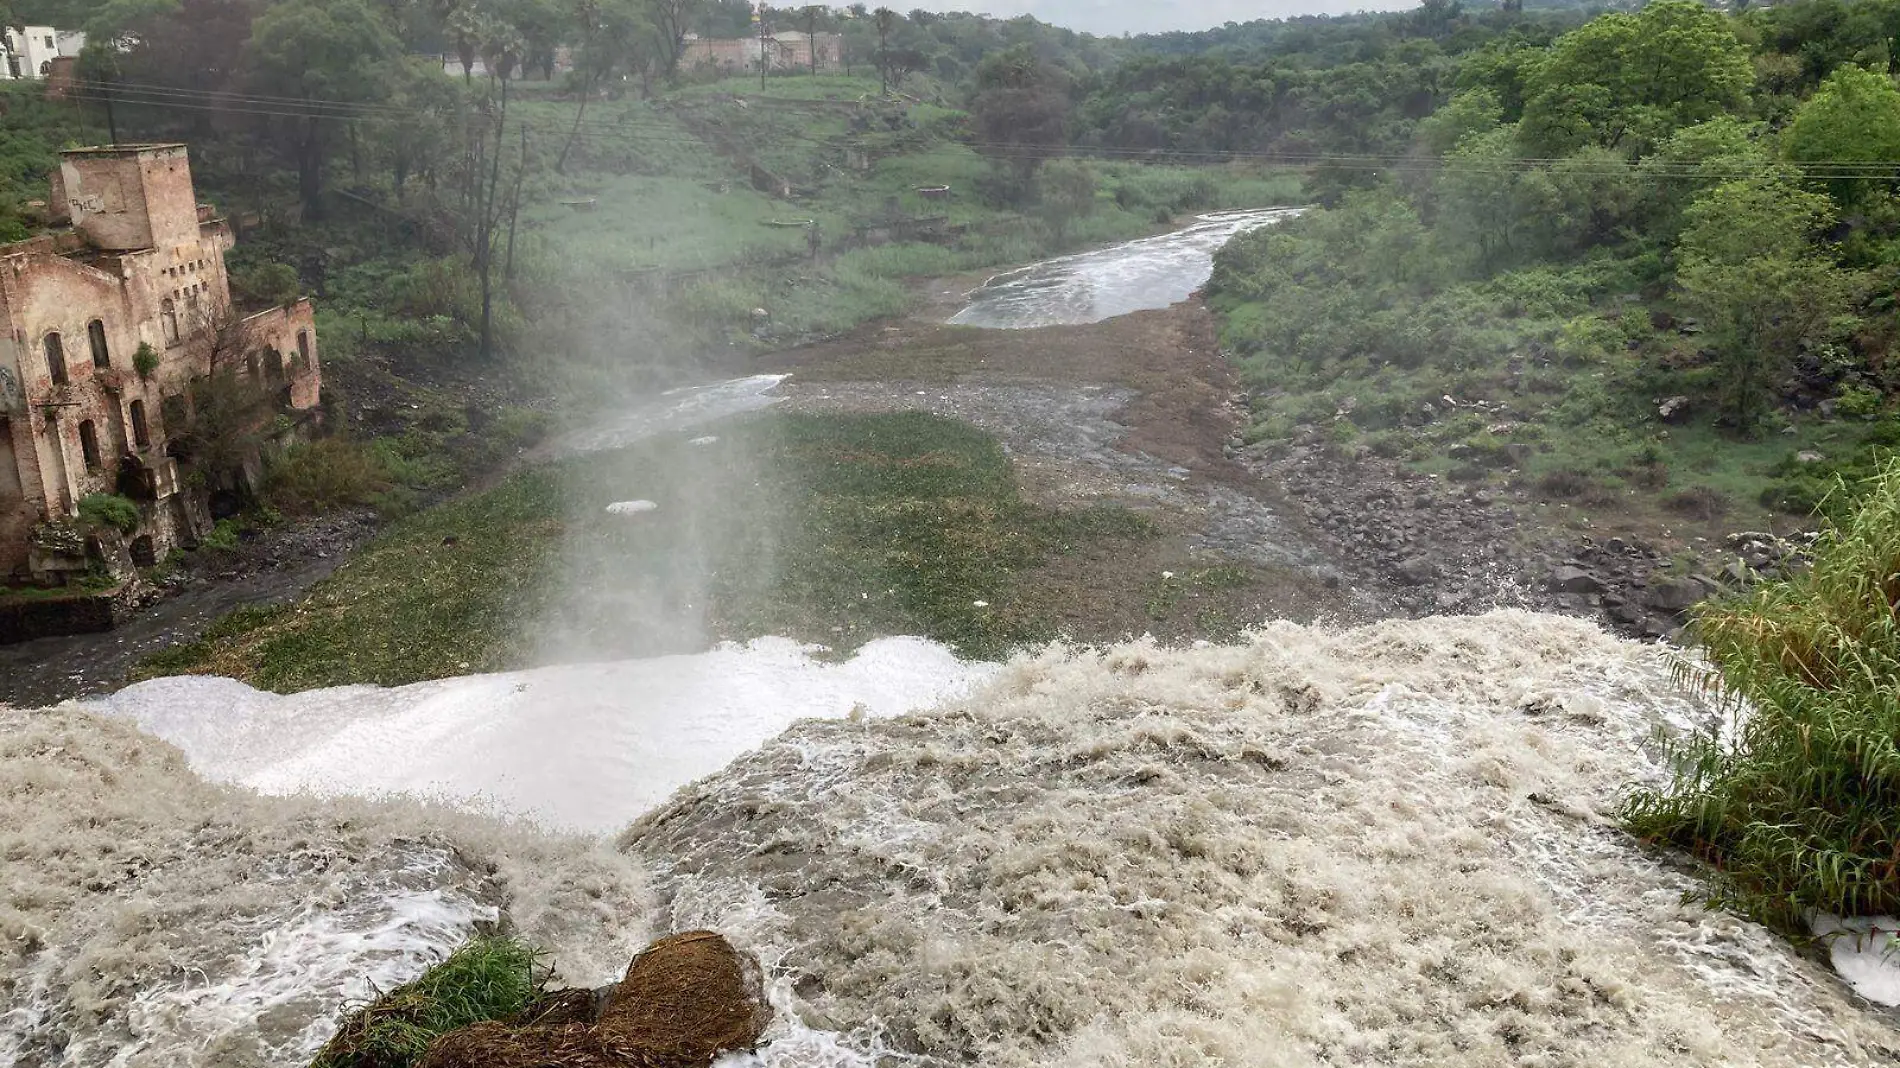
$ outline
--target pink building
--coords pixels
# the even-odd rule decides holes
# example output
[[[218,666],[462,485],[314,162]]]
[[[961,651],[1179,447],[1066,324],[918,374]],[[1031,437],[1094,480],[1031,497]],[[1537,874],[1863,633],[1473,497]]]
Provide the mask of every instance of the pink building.
[[[26,575],[45,582],[86,565],[70,551],[58,552],[59,520],[75,515],[79,500],[91,493],[117,493],[137,503],[142,522],[129,538],[133,559],[146,564],[175,545],[192,542],[209,527],[208,490],[229,473],[195,471],[184,438],[193,421],[196,386],[225,371],[254,389],[259,426],[280,412],[307,418],[318,405],[321,382],[310,301],[247,312],[234,308],[223,258],[233,233],[209,205],[197,204],[183,144],[110,146],[67,150],[52,181],[50,208],[57,230],[0,248],[0,580]]]

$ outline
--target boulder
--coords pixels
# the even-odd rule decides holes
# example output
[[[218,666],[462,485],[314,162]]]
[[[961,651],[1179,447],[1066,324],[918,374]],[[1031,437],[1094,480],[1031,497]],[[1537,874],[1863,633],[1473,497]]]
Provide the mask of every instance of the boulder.
[[[1395,569],[1397,577],[1407,585],[1426,585],[1435,579],[1439,573],[1437,565],[1427,557],[1415,556],[1400,562]]]
[[[602,1004],[595,991],[562,991],[536,1002],[515,1024],[481,1023],[445,1034],[432,1043],[417,1068],[705,1068],[724,1052],[753,1049],[772,1018],[758,961],[713,931],[691,931],[656,941],[633,959],[623,980],[608,991]]]
[[[1648,605],[1659,610],[1675,613],[1683,611],[1704,599],[1709,594],[1702,584],[1694,580],[1685,578],[1665,581],[1651,585],[1644,600]]]
[[[1603,584],[1599,578],[1590,572],[1579,567],[1567,565],[1558,567],[1551,572],[1548,581],[1549,589],[1565,593],[1594,593],[1603,589]]]

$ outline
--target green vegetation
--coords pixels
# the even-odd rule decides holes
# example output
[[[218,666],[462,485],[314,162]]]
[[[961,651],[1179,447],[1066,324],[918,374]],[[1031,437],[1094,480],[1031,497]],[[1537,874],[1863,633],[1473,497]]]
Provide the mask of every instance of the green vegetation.
[[[136,504],[127,498],[115,494],[91,493],[80,499],[78,506],[78,512],[81,522],[89,527],[114,529],[123,534],[129,534],[138,527],[141,517]]]
[[[148,343],[142,341],[134,354],[133,361],[134,370],[141,379],[148,380],[157,370],[161,361],[157,351]]]
[[[1053,608],[1024,593],[1020,579],[1053,556],[1150,534],[1146,522],[1121,510],[1050,511],[1022,501],[1006,455],[995,440],[959,422],[912,414],[768,417],[722,430],[716,443],[698,446],[672,439],[518,472],[490,491],[465,496],[397,523],[295,606],[240,613],[220,621],[203,639],[160,653],[142,667],[147,675],[213,671],[281,691],[352,682],[389,684],[522,666],[546,651],[520,621],[542,618],[564,655],[637,655],[699,648],[708,639],[784,634],[847,650],[877,635],[915,632],[947,642],[969,657],[990,657],[1055,634]],[[656,510],[628,515],[609,513],[611,502],[641,499],[656,502]]]
[[[1691,677],[1727,697],[1742,718],[1736,732],[1694,735],[1672,747],[1676,774],[1667,788],[1638,790],[1625,804],[1624,817],[1634,833],[1688,850],[1711,865],[1716,882],[1711,896],[1791,932],[1802,931],[1811,910],[1847,915],[1889,914],[1900,908],[1900,831],[1893,822],[1900,802],[1900,613],[1900,466],[1890,462],[1865,486],[1853,487],[1859,503],[1821,537],[1811,571],[1790,581],[1768,583],[1737,599],[1701,606],[1693,628],[1714,667],[1711,675]]]
[[[312,1060],[311,1068],[407,1068],[419,1062],[434,1038],[474,1023],[506,1020],[525,1011],[542,991],[546,979],[534,949],[508,936],[476,937],[414,980],[348,1011],[337,1032]]]
[[[1556,504],[1582,503],[1662,531],[1694,522],[1761,523],[1766,508],[1804,513],[1832,474],[1864,469],[1887,440],[1895,333],[1891,295],[1900,279],[1900,209],[1891,180],[1866,169],[1900,134],[1900,95],[1888,78],[1837,62],[1771,83],[1755,72],[1814,58],[1820,37],[1851,31],[1843,25],[1799,39],[1779,35],[1803,3],[1737,16],[1669,0],[1634,13],[1605,15],[1545,44],[1472,35],[1451,79],[1457,89],[1437,112],[1408,125],[1407,145],[1430,162],[1384,180],[1363,176],[1320,187],[1324,206],[1282,226],[1238,237],[1218,256],[1210,293],[1244,375],[1257,391],[1251,441],[1278,441],[1318,429],[1337,446],[1399,458],[1430,472],[1523,490]],[[1873,0],[1853,9],[1900,19],[1896,6]],[[1791,119],[1779,135],[1765,120]]]

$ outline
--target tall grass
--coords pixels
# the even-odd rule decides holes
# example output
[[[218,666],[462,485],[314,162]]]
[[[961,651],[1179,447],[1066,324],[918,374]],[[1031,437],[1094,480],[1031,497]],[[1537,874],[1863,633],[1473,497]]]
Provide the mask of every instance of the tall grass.
[[[526,1009],[542,989],[534,949],[510,937],[477,937],[413,981],[381,995],[351,1012],[343,1021],[336,1035],[319,1051],[310,1068],[407,1068],[419,1061],[434,1038],[470,1024],[513,1017]]]
[[[1736,906],[1777,927],[1796,930],[1813,910],[1853,916],[1900,911],[1900,620],[1900,465],[1890,461],[1821,538],[1811,571],[1793,579],[1763,584],[1744,596],[1703,606],[1695,616],[1693,633],[1706,649],[1711,672],[1684,671],[1686,681],[1714,689],[1746,713],[1732,738],[1704,734],[1673,744],[1674,781],[1662,789],[1637,791],[1626,803],[1622,814],[1633,833],[1689,850],[1716,868],[1713,901]]]

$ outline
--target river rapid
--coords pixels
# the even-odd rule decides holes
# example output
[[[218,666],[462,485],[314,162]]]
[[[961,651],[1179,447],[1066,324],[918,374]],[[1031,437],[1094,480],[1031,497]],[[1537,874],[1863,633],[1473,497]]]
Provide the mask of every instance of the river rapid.
[[[907,1065],[1064,1066],[1840,1066],[1900,1061],[1895,1021],[1826,966],[1755,924],[1683,902],[1696,874],[1622,835],[1612,813],[1627,786],[1660,778],[1654,732],[1721,727],[1723,714],[1671,685],[1672,650],[1617,639],[1578,619],[1505,611],[1346,628],[1270,623],[1230,646],[1033,649],[1004,664],[970,663],[921,638],[882,638],[843,659],[772,637],[689,655],[480,675],[388,689],[356,685],[278,697],[220,678],[162,678],[84,702],[0,714],[0,1065],[300,1067],[349,1001],[408,980],[473,933],[505,925],[546,949],[563,980],[608,982],[647,939],[676,929],[716,926],[762,957],[780,1013],[761,1053],[730,1062],[787,1068]],[[774,377],[686,392],[559,447],[577,453],[655,433],[714,434],[700,419],[770,404]],[[1900,966],[1841,941],[1835,956],[1863,989],[1884,996]]]
[[[569,982],[606,981],[649,935],[706,924],[728,931],[767,961],[783,1013],[764,1065],[870,1064],[882,1050],[922,1064],[1861,1065],[1900,1057],[1900,1033],[1829,970],[1752,923],[1681,903],[1694,877],[1625,838],[1610,819],[1620,789],[1657,776],[1650,732],[1709,723],[1714,713],[1671,687],[1667,650],[1614,639],[1581,621],[1505,611],[1337,630],[1273,624],[1232,647],[1044,650],[1001,665],[965,664],[920,640],[886,640],[834,665],[777,642],[616,666],[578,665],[380,690],[359,686],[277,699],[222,680],[157,680],[90,704],[0,715],[0,817],[6,860],[0,1063],[39,1065],[298,1065],[327,1034],[344,1000],[408,978],[471,933],[503,921],[546,947]]]
[[[1037,263],[993,276],[969,295],[969,303],[949,320],[952,324],[1008,329],[1093,323],[1139,310],[1163,308],[1185,299],[1210,278],[1214,253],[1235,233],[1282,221],[1299,213],[1299,208],[1266,208],[1202,214],[1180,230]]]

